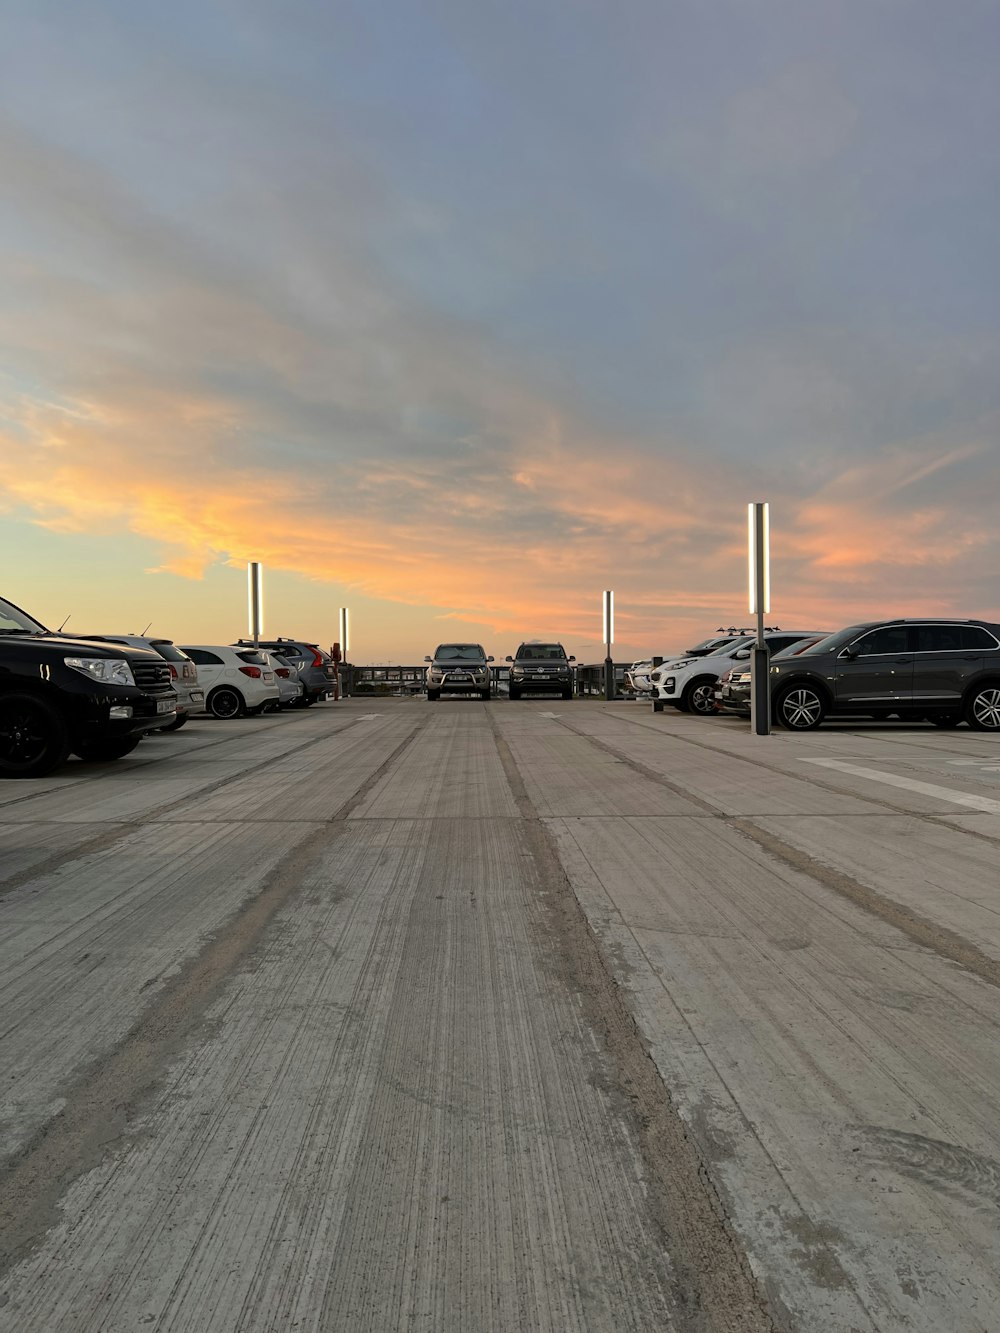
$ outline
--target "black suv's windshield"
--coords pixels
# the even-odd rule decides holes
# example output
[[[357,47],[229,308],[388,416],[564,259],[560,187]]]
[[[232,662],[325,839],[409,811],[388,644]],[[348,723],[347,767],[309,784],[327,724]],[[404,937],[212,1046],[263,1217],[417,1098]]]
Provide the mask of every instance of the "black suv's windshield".
[[[44,634],[48,633],[45,627],[14,605],[0,598],[0,634]]]
[[[520,645],[516,655],[517,660],[529,659],[534,660],[553,660],[562,661],[566,660],[566,653],[561,644],[530,643]]]
[[[475,644],[441,644],[436,650],[433,658],[437,661],[474,661],[481,662],[485,661],[486,655],[481,645]]]

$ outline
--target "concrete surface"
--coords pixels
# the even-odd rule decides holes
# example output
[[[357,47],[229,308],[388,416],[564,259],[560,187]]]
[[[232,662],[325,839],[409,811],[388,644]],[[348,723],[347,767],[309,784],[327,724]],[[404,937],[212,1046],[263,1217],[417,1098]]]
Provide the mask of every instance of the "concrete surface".
[[[1000,747],[993,737],[921,726],[836,724],[810,735],[752,738],[745,723],[594,702],[353,700],[279,718],[193,723],[111,766],[72,764],[44,782],[0,787],[0,1333],[115,1333],[119,1330],[616,1330],[988,1333],[1000,1329],[1000,1115]]]

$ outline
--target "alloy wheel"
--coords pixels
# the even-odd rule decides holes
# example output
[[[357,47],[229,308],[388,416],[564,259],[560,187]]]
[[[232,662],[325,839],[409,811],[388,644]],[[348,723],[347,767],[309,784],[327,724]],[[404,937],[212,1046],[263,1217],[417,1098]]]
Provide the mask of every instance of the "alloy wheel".
[[[1000,687],[989,687],[981,690],[973,698],[971,708],[971,720],[973,725],[979,729],[990,730],[1000,730]]]
[[[822,702],[814,691],[801,687],[790,690],[781,700],[780,709],[782,721],[791,729],[807,729],[817,726],[822,718],[823,710]]]

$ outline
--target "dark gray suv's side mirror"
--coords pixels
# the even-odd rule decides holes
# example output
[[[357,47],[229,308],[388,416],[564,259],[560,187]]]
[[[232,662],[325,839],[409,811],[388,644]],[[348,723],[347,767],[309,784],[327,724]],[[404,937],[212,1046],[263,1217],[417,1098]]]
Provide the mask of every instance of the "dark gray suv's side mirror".
[[[487,660],[488,663],[492,663],[495,660],[493,656],[488,656],[486,660]]]
[[[424,661],[430,663],[433,659],[429,656],[425,656]]]
[[[839,655],[840,659],[851,660],[858,656],[857,650],[850,646],[844,648]]]
[[[575,656],[571,655],[568,659],[568,661],[573,662],[577,661],[576,660]]]
[[[509,663],[513,662],[514,659],[509,655],[505,657],[505,661]]]

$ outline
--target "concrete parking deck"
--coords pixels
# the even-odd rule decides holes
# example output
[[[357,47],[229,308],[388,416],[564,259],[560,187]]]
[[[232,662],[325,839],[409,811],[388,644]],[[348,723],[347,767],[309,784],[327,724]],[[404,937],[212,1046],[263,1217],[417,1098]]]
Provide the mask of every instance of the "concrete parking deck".
[[[752,738],[745,723],[586,702],[351,700],[280,718],[194,723],[107,767],[71,765],[48,780],[0,787],[0,1332],[115,1333],[136,1330],[615,1330],[990,1333],[1000,1328],[1000,746],[994,737],[917,725],[832,725],[812,734]]]

